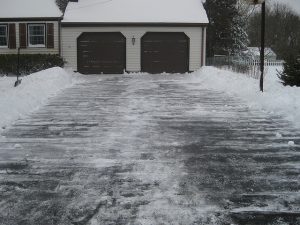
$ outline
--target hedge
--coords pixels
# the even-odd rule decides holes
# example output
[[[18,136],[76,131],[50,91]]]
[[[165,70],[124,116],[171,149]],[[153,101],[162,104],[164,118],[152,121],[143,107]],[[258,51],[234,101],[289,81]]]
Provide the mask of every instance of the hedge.
[[[20,57],[20,67],[19,69],[20,75],[27,75],[33,73],[53,67],[62,67],[64,66],[64,62],[62,58],[58,55],[44,54],[21,54]],[[9,75],[15,75],[19,72],[17,71],[18,59],[18,55],[14,54],[11,54],[7,55],[0,55],[0,74]]]

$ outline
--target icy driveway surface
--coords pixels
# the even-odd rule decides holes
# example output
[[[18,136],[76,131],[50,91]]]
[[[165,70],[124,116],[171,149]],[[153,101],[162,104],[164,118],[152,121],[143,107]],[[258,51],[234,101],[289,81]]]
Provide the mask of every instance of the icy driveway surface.
[[[224,224],[300,224],[299,214],[300,200],[300,167],[299,140],[300,132],[295,130],[285,121],[279,117],[269,115],[263,112],[249,109],[238,100],[217,92],[199,88],[199,84],[191,84],[186,76],[86,76],[87,83],[79,84],[67,90],[29,118],[20,121],[4,133],[0,143],[0,225],[97,225],[180,224],[184,225],[199,224],[211,225]],[[290,147],[287,143],[292,140],[297,144]]]

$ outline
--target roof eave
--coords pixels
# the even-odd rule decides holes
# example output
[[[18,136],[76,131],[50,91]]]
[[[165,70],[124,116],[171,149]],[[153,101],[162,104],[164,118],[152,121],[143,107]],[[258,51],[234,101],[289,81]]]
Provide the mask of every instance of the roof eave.
[[[174,27],[199,27],[208,26],[208,23],[180,23],[176,22],[172,23],[168,22],[124,22],[68,22],[62,21],[62,26],[65,27],[84,27],[103,26],[149,26],[155,26]]]
[[[10,22],[27,21],[59,21],[63,20],[63,17],[61,16],[59,17],[23,17],[7,18],[0,18],[0,22]]]

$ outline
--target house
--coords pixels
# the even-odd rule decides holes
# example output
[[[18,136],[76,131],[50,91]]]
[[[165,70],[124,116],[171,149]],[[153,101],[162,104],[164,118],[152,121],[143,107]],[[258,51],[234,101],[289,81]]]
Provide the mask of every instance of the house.
[[[182,73],[194,71],[205,65],[206,49],[206,27],[208,23],[208,19],[201,0],[71,0],[67,7],[61,24],[62,28],[61,34],[62,48],[62,55],[68,66],[81,73],[86,74],[116,74],[126,72],[137,72],[160,73],[164,72],[173,73]]]
[[[19,47],[21,54],[60,54],[60,22],[62,18],[62,13],[55,3],[55,0],[1,0],[0,15],[0,54],[17,54]]]
[[[246,51],[246,55],[252,59],[253,60],[260,60],[260,48],[258,47],[248,47],[248,50]],[[265,48],[265,59],[268,60],[275,60],[273,61],[277,60],[277,56],[275,52],[270,48]]]

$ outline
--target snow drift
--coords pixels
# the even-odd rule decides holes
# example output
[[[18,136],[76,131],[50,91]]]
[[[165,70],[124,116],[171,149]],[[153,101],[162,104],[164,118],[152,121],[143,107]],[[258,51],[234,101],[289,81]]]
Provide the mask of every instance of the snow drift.
[[[64,69],[56,67],[36,73],[26,77],[23,77],[21,85],[16,88],[13,87],[16,77],[0,77],[0,133],[4,128],[12,123],[16,120],[28,114],[34,110],[45,104],[49,98],[55,95],[64,88],[68,87],[74,83],[74,80],[72,80],[72,75],[66,72]]]
[[[263,93],[259,91],[259,81],[255,79],[250,78],[243,74],[240,74],[225,70],[218,69],[213,67],[204,67],[197,72],[191,75],[192,82],[200,83],[199,88],[206,88],[219,91],[222,91],[235,97],[241,98],[250,108],[253,107],[258,108],[272,114],[279,114],[283,116],[299,128],[300,126],[300,88],[297,87],[283,86],[277,76],[277,70],[282,69],[279,67],[268,67],[268,71],[265,80],[265,90]]]

